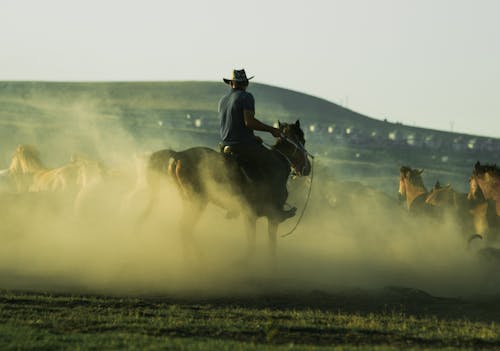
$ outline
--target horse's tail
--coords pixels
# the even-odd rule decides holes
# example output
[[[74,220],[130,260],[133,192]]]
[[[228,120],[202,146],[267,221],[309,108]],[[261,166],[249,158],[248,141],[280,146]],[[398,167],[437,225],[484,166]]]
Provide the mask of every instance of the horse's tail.
[[[170,165],[176,158],[178,153],[175,151],[168,149],[155,152],[149,157],[147,165],[147,171],[149,172],[153,171],[164,175],[168,174],[168,170]]]
[[[186,182],[184,178],[185,174],[184,169],[184,165],[180,159],[173,159],[169,165],[168,172],[170,176],[175,182],[180,192],[184,199],[190,199],[190,191],[191,187]]]

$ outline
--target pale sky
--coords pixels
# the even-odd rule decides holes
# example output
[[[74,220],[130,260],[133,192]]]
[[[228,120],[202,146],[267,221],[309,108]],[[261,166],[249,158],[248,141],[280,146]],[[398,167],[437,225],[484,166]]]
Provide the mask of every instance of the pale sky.
[[[0,0],[0,80],[89,81],[137,81],[203,80],[218,81],[228,76],[233,68],[245,68],[249,75],[255,75],[254,81],[308,93],[346,106],[353,110],[375,118],[435,129],[500,137],[500,0],[358,0],[292,1],[254,0],[250,1],[224,0],[137,1],[93,0],[78,1],[64,0]]]

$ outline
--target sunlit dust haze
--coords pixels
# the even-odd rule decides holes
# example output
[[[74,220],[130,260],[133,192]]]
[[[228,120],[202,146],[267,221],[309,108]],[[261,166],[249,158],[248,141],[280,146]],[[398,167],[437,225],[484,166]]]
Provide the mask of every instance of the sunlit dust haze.
[[[340,179],[319,159],[315,160],[313,181],[297,178],[289,181],[290,203],[302,210],[311,185],[312,193],[305,215],[292,235],[278,239],[277,259],[270,257],[265,219],[259,219],[257,227],[257,253],[251,257],[246,256],[247,243],[243,218],[226,219],[226,210],[213,205],[207,207],[195,229],[193,243],[199,250],[186,256],[179,222],[183,209],[182,196],[166,174],[160,190],[160,201],[146,220],[138,222],[150,196],[144,174],[148,155],[163,148],[183,148],[196,145],[196,140],[186,140],[167,133],[163,141],[144,146],[136,141],[119,122],[120,110],[100,110],[98,101],[83,98],[77,103],[62,104],[40,98],[37,105],[48,109],[63,109],[69,124],[75,126],[73,133],[53,133],[45,138],[25,128],[22,134],[13,134],[11,139],[2,140],[2,168],[7,168],[18,144],[31,144],[39,150],[41,159],[47,168],[61,167],[71,162],[71,158],[84,158],[93,168],[81,181],[88,185],[83,193],[78,192],[80,182],[73,189],[20,193],[3,191],[0,196],[0,288],[11,289],[122,294],[159,294],[209,296],[224,294],[246,295],[290,291],[333,291],[352,288],[378,289],[387,286],[406,286],[444,295],[458,295],[498,291],[498,284],[474,255],[474,248],[466,249],[466,240],[452,220],[426,221],[410,218],[395,196],[382,193],[366,186]],[[292,228],[299,217],[295,217],[280,225],[279,233],[283,234]]]

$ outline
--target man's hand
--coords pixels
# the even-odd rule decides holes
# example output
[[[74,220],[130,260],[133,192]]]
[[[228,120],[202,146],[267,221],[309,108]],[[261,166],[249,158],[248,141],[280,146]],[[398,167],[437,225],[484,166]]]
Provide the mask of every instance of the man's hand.
[[[272,127],[271,128],[270,133],[276,138],[277,138],[281,137],[281,133],[279,129]]]
[[[244,110],[244,122],[246,127],[252,130],[270,132],[274,137],[279,138],[281,135],[281,133],[278,129],[266,124],[261,122],[257,119],[255,117],[254,111]]]

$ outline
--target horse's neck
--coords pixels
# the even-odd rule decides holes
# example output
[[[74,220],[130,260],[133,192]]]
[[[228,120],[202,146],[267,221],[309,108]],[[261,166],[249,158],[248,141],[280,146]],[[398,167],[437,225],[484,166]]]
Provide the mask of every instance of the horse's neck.
[[[496,207],[496,212],[497,216],[500,216],[500,179],[495,176],[491,176],[486,179],[478,179],[478,185],[483,193],[485,200],[491,200],[495,201]]]
[[[426,203],[437,206],[444,205],[452,206],[457,207],[459,199],[459,194],[450,187],[444,187],[446,188],[435,189],[429,193],[426,199]]]
[[[272,146],[271,150],[276,153],[283,162],[283,166],[284,168],[285,166],[288,171],[288,175],[292,166],[292,155],[293,151],[282,142],[279,142]]]
[[[22,173],[20,174],[34,173],[47,170],[39,160],[32,159],[24,160],[14,159],[11,163],[9,170],[11,173],[18,174]]]
[[[500,216],[500,179],[498,178],[494,178],[494,181],[492,187],[492,198],[495,202],[496,206],[496,215],[499,216]]]
[[[415,199],[420,196],[428,193],[427,189],[423,186],[417,186],[413,184],[406,180],[405,182],[406,192],[407,207],[410,208]]]

